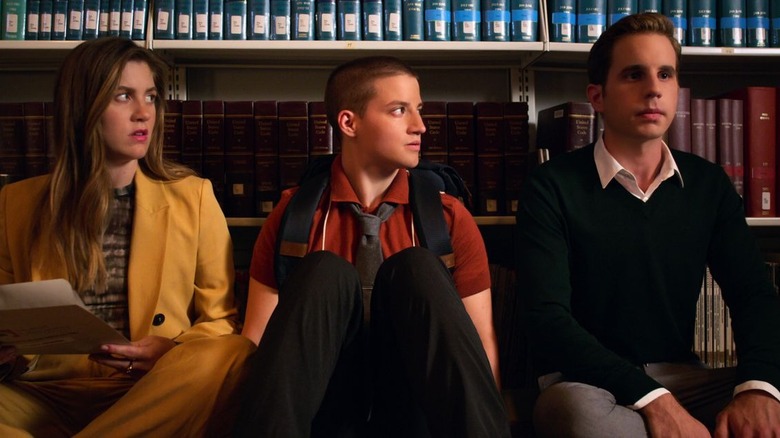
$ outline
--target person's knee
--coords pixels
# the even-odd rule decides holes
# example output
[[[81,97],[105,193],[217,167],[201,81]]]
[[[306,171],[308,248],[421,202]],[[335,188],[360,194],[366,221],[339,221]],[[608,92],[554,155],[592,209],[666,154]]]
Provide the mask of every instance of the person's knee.
[[[287,278],[280,288],[280,298],[294,296],[299,299],[314,300],[332,298],[332,295],[342,293],[349,297],[360,290],[360,282],[358,274],[354,266],[341,257],[329,251],[318,251],[306,255]]]
[[[203,385],[213,382],[219,384],[221,377],[226,377],[243,369],[248,358],[256,349],[255,344],[246,337],[234,334],[199,339],[187,342],[176,347],[178,357],[172,359],[183,364],[188,363],[194,365],[187,368],[187,373],[182,373],[182,378]]]
[[[388,258],[380,267],[375,285],[392,289],[391,295],[398,297],[406,296],[412,299],[421,299],[428,301],[440,297],[446,283],[450,283],[454,291],[454,284],[451,276],[441,259],[428,249],[417,247],[412,247],[403,250]]]

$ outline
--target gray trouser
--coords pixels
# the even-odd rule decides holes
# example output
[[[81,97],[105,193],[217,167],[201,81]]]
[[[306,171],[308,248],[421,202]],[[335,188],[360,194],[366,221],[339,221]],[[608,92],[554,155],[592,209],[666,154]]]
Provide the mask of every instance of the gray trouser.
[[[578,382],[561,381],[550,386],[542,391],[535,405],[533,417],[535,430],[538,437],[647,437],[647,432],[642,416],[637,412],[621,405],[616,405],[614,396],[606,390]],[[716,414],[730,402],[735,381],[735,368],[708,369],[697,365],[679,364],[649,364],[642,369],[671,392],[690,413],[712,431],[714,427]]]

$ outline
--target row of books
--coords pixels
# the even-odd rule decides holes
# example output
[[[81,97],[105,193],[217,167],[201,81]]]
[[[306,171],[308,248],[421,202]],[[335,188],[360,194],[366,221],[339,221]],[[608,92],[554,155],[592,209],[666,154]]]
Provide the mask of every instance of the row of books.
[[[148,16],[148,0],[0,0],[0,12],[2,16],[2,24],[0,24],[0,39],[7,40],[84,40],[97,38],[103,36],[120,36],[136,40],[145,40]]]
[[[326,119],[324,102],[292,101],[270,101],[172,100],[167,103],[164,131],[164,153],[167,158],[186,164],[211,181],[227,216],[238,217],[266,216],[278,200],[281,190],[295,186],[311,157],[338,152],[339,146]],[[435,101],[425,103],[423,117],[427,129],[422,139],[424,159],[453,166],[464,179],[474,198],[473,213],[481,215],[515,214],[518,194],[528,166],[528,106],[526,102],[453,102]],[[0,173],[9,174],[14,180],[46,173],[49,167],[47,126],[48,104],[43,102],[0,103]]]
[[[547,7],[549,18],[549,39],[553,42],[569,42],[594,43],[605,29],[624,16],[644,12],[662,13],[671,19],[675,27],[675,36],[681,45],[709,47],[780,47],[780,2],[776,0],[548,0]]]
[[[163,0],[155,4],[154,38],[160,39],[297,40],[444,41],[538,41],[538,0],[316,0]]]

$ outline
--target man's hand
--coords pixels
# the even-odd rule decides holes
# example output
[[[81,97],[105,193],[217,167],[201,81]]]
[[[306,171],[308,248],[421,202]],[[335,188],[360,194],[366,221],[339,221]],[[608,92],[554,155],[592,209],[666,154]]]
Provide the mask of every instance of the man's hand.
[[[138,341],[132,342],[128,345],[121,345],[111,344],[102,346],[103,354],[96,354],[90,355],[90,359],[96,362],[116,369],[127,373],[134,376],[142,375],[151,370],[159,359],[176,345],[171,339],[158,336],[148,336]]]
[[[742,437],[780,437],[780,402],[769,394],[760,390],[749,390],[737,394],[724,410],[719,413],[716,421],[715,438]]]
[[[671,394],[664,394],[647,405],[639,411],[644,416],[650,437],[677,438],[688,438],[711,437],[706,427],[687,412]]]

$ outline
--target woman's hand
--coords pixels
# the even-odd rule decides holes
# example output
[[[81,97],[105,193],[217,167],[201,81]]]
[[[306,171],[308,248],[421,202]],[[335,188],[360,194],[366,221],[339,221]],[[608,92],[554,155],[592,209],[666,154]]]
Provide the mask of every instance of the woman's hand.
[[[101,347],[103,354],[90,354],[90,359],[96,362],[116,369],[127,373],[132,376],[142,376],[152,369],[159,359],[176,345],[173,340],[158,336],[148,336],[136,342],[132,342],[128,345],[108,344]]]

